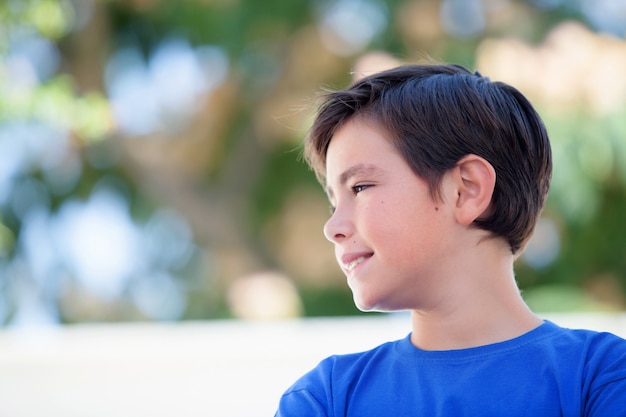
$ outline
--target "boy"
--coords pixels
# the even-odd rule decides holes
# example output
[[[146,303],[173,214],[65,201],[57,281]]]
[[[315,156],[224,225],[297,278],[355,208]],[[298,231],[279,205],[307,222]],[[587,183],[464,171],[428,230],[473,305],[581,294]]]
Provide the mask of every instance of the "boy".
[[[529,239],[548,192],[552,168],[550,144],[541,119],[521,92],[455,65],[415,65],[396,68],[364,78],[346,90],[329,94],[321,107],[305,144],[305,157],[326,188],[334,212],[323,228],[325,236],[334,244],[337,261],[346,275],[357,306],[363,311],[411,311],[412,331],[405,339],[381,345],[368,352],[328,357],[286,391],[280,401],[277,417],[332,416],[542,416],[626,416],[626,341],[611,334],[561,328],[534,315],[522,300],[514,278],[513,263]]]

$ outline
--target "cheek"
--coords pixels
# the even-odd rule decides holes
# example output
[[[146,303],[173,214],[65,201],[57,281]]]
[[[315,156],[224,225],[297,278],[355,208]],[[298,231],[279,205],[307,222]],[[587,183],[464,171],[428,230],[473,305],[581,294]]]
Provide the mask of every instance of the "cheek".
[[[364,225],[370,238],[373,239],[372,243],[388,252],[394,252],[403,247],[406,243],[406,239],[411,236],[411,231],[414,227],[415,213],[401,201],[396,201],[389,199],[377,199],[369,204],[365,212]]]
[[[445,224],[442,211],[437,209],[435,204],[414,205],[407,201],[396,206],[394,210],[387,210],[383,211],[386,221],[383,229],[388,247],[392,249],[391,256],[411,262],[411,258],[419,257],[420,258],[434,256],[445,240]]]
[[[371,231],[383,236],[396,234],[397,226],[394,221],[404,214],[399,213],[395,203],[393,202],[390,203],[388,199],[377,199],[368,202],[363,211],[363,223],[365,227]]]

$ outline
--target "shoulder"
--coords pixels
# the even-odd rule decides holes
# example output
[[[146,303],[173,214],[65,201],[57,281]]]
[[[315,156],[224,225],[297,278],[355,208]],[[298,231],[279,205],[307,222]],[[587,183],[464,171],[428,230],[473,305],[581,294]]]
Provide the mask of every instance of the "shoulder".
[[[315,385],[322,385],[328,383],[334,379],[344,379],[360,373],[362,369],[376,363],[394,360],[398,354],[398,345],[410,343],[408,335],[406,338],[396,341],[384,343],[370,350],[354,353],[329,356],[320,362],[317,366],[302,377],[292,386],[291,390],[296,389],[309,388]]]
[[[393,361],[397,353],[396,345],[408,342],[408,337],[398,341],[385,343],[367,351],[356,353],[329,356],[321,361],[317,366],[298,379],[283,395],[280,401],[278,416],[326,416],[333,415],[333,410],[342,405],[334,404],[342,398],[336,393],[349,390],[361,376],[366,368],[378,367],[386,361]]]
[[[382,344],[370,350],[362,352],[331,356],[325,359],[320,365],[324,365],[328,369],[335,373],[340,372],[345,374],[360,373],[362,368],[378,363],[397,360],[401,353],[400,346],[410,344],[410,338],[408,336],[403,339]]]
[[[580,377],[580,389],[583,399],[583,416],[604,416],[608,415],[621,416],[626,416],[626,340],[612,333],[587,330],[560,328],[554,341],[555,353],[562,355],[561,362],[564,366],[575,367]]]
[[[583,329],[574,329],[561,327],[549,322],[547,322],[551,329],[551,338],[549,343],[560,349],[573,350],[579,351],[591,357],[596,356],[602,356],[607,354],[610,356],[620,356],[626,354],[626,340],[612,333]]]
[[[622,362],[626,366],[626,340],[612,333],[581,329],[573,329],[562,327],[550,322],[546,322],[544,326],[544,337],[536,341],[537,345],[542,349],[557,352],[562,359],[569,360],[575,359],[584,363],[589,367],[590,364],[601,368],[607,367],[613,361]]]
[[[598,332],[586,330],[570,330],[573,336],[578,339],[582,343],[586,366],[586,371],[598,380],[598,385],[604,385],[612,380],[621,381],[624,392],[626,392],[626,340],[614,334],[605,332]]]

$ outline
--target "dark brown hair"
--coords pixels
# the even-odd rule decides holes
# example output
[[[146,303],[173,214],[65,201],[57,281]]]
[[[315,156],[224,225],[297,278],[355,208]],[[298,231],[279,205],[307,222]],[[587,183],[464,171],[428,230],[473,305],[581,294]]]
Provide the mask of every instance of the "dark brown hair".
[[[552,169],[551,151],[548,136],[542,120],[528,100],[516,89],[502,82],[494,82],[459,65],[407,65],[381,72],[361,79],[347,89],[326,94],[305,142],[305,158],[320,180],[324,183],[326,153],[335,131],[344,123],[357,115],[375,123],[386,131],[395,146],[415,173],[428,182],[433,198],[439,198],[440,182],[445,172],[455,166],[460,159],[469,154],[481,156],[495,168],[496,180],[489,217],[475,220],[474,225],[506,239],[515,255],[523,247],[531,235],[548,193]]]

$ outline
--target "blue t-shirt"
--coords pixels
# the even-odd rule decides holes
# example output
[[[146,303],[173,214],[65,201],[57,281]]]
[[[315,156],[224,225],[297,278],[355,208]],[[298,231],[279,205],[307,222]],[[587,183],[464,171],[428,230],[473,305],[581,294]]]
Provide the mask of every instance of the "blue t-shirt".
[[[410,335],[401,340],[387,343],[367,352],[329,357],[295,383],[282,395],[276,417],[336,417],[401,416],[454,417],[473,416],[513,417],[522,416],[545,417],[622,417],[626,416],[626,340],[609,333],[564,329],[550,322],[545,322],[541,326],[515,339],[490,345],[466,349],[445,351],[423,351],[410,344]]]

